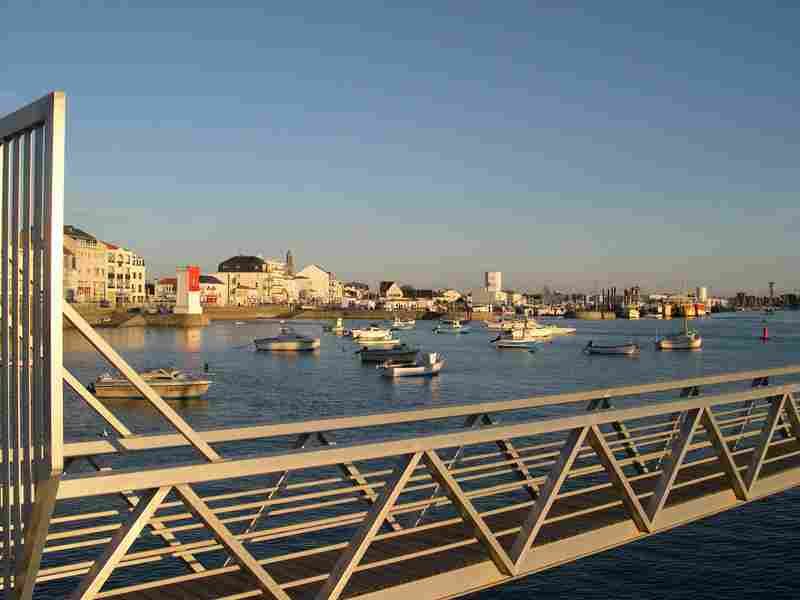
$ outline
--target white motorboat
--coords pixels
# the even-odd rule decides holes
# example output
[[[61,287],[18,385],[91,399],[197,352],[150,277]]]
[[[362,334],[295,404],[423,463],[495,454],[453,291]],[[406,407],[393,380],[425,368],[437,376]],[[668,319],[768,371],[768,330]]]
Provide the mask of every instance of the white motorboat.
[[[378,366],[383,376],[388,378],[409,377],[424,377],[437,375],[446,364],[445,360],[437,353],[426,353],[421,360],[406,362],[399,362],[389,361]]]
[[[598,355],[624,355],[628,356],[638,354],[640,350],[639,346],[634,343],[614,345],[597,345],[590,341],[587,345],[584,350],[587,354]]]
[[[257,339],[253,340],[257,350],[262,351],[312,351],[320,347],[320,338],[315,338],[298,334],[290,327],[283,325],[278,336]]]
[[[683,332],[665,337],[657,340],[656,343],[657,350],[696,350],[701,348],[703,343],[703,339],[696,330],[692,330],[688,328],[688,321],[684,318],[684,328]]]
[[[527,320],[514,322],[514,329],[522,329],[526,331],[532,331],[534,336],[545,337],[574,334],[577,329],[570,327],[562,327],[552,324],[542,324],[532,319],[525,319]]]
[[[510,320],[497,320],[495,321],[486,321],[486,328],[490,330],[506,331],[510,331],[513,327],[514,321]]]
[[[550,338],[550,335],[544,335],[536,328],[532,329],[515,329],[499,336],[495,339],[491,341],[497,349],[534,349],[536,345]]]
[[[456,319],[448,320],[450,319],[443,319],[436,328],[434,328],[433,332],[439,334],[464,334],[469,332],[471,328],[463,324],[460,320]]]
[[[391,338],[391,331],[388,329],[381,328],[375,325],[372,325],[364,329],[355,329],[351,330],[351,335],[353,339],[364,340],[385,340]]]
[[[396,316],[393,320],[391,327],[391,330],[409,330],[414,329],[416,323],[416,319],[402,319]]]
[[[204,394],[208,391],[211,381],[192,377],[179,370],[164,368],[141,373],[140,377],[163,399],[179,399],[196,398]],[[89,387],[97,398],[141,398],[145,397],[126,379],[113,377],[109,374],[104,374],[97,378]]]

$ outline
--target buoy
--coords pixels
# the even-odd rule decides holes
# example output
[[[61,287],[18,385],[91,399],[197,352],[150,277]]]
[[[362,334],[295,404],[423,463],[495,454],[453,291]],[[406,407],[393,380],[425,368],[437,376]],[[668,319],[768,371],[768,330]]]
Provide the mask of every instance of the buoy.
[[[765,341],[769,340],[769,336],[768,327],[764,326],[762,332],[761,338],[759,338],[763,341]]]

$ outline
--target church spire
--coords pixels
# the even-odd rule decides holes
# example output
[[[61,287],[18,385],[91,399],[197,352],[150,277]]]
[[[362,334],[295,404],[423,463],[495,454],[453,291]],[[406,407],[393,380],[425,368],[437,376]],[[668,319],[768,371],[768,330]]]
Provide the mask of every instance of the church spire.
[[[294,267],[293,256],[291,250],[288,250],[286,256],[287,274],[290,276],[294,275]]]

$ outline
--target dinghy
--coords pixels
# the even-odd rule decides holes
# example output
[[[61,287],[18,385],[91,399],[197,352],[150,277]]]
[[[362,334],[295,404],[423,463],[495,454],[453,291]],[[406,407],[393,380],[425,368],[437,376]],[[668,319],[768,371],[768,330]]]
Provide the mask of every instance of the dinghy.
[[[596,355],[624,355],[628,356],[638,354],[640,350],[639,346],[633,343],[616,345],[597,345],[590,341],[587,345],[584,350],[587,354]]]
[[[377,367],[382,371],[382,375],[387,378],[410,377],[424,377],[437,375],[445,365],[445,360],[437,353],[427,353],[423,355],[422,360],[406,362],[388,361]]]

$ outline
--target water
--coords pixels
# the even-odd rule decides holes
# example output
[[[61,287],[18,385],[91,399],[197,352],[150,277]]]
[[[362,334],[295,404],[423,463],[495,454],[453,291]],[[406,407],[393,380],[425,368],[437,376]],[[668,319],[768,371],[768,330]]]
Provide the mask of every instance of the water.
[[[197,330],[155,329],[103,330],[104,337],[139,370],[169,365],[199,373],[208,362],[214,384],[205,400],[171,403],[195,428],[204,429],[518,398],[549,393],[658,381],[736,371],[800,364],[800,313],[783,311],[767,318],[772,339],[765,344],[758,340],[765,316],[752,314],[729,315],[691,323],[706,339],[703,351],[690,353],[655,352],[652,339],[681,328],[681,322],[641,321],[561,322],[578,328],[578,333],[541,346],[535,354],[519,350],[497,351],[487,343],[494,334],[477,325],[469,335],[433,335],[431,322],[419,322],[416,330],[397,334],[408,343],[445,354],[448,368],[436,379],[392,381],[380,377],[373,367],[361,365],[350,340],[323,334],[321,351],[309,354],[254,353],[250,340],[276,332],[275,322],[255,321],[240,325],[221,321]],[[800,591],[800,561],[793,561],[799,492],[792,491],[753,505],[475,595],[480,599],[571,596],[583,598],[729,598]],[[82,381],[89,381],[107,369],[75,331],[65,334],[66,364]],[[74,397],[65,398],[65,434],[68,440],[95,438],[105,427]],[[154,413],[137,401],[119,401],[110,407],[136,433],[170,430]],[[639,358],[588,356],[580,352],[589,340],[601,343],[636,341],[643,347]],[[299,332],[320,334],[320,324],[297,322]]]

